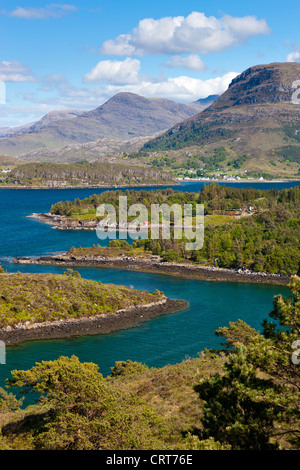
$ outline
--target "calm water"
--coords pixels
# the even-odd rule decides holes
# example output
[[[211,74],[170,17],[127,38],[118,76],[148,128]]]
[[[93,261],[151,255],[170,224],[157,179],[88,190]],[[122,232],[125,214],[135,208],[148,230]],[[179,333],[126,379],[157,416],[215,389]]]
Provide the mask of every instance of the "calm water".
[[[216,347],[221,343],[214,333],[216,329],[240,318],[258,329],[272,308],[273,296],[280,292],[287,293],[287,289],[264,285],[210,282],[180,279],[162,275],[124,271],[115,269],[87,268],[78,268],[84,278],[125,285],[152,292],[157,288],[171,298],[187,300],[190,307],[184,311],[163,316],[142,324],[137,328],[121,331],[108,335],[88,336],[66,340],[36,341],[8,348],[6,365],[0,365],[0,386],[13,369],[28,369],[36,362],[55,359],[62,355],[70,356],[74,354],[84,361],[91,361],[98,364],[102,373],[106,376],[116,361],[129,359],[142,362],[154,367],[179,362],[188,357],[194,357],[206,347]],[[0,189],[0,207],[2,218],[0,233],[0,262],[7,271],[38,272],[51,272],[64,273],[64,268],[54,267],[13,265],[12,260],[15,256],[38,255],[64,251],[73,246],[87,246],[100,242],[93,231],[58,231],[43,223],[27,217],[31,213],[49,211],[51,204],[58,201],[84,197],[104,190],[6,190]],[[257,186],[262,189],[290,187],[296,183],[255,183],[226,183],[226,185],[242,187],[249,186]],[[182,185],[183,191],[198,191],[204,183],[190,183]]]

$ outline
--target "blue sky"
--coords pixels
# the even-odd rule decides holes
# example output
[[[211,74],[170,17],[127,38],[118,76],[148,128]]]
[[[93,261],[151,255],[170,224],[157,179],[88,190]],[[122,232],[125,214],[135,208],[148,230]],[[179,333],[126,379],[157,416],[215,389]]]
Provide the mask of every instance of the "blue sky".
[[[247,3],[234,0],[186,1],[154,0],[150,2],[113,0],[109,1],[89,0],[67,0],[63,2],[47,0],[0,0],[0,80],[6,84],[6,103],[0,104],[0,127],[15,126],[36,120],[51,110],[74,109],[92,109],[102,104],[117,92],[129,91],[148,97],[162,97],[185,103],[216,93],[222,93],[235,75],[253,65],[275,62],[300,61],[299,14],[299,0],[286,0],[280,6],[279,2],[256,0]]]

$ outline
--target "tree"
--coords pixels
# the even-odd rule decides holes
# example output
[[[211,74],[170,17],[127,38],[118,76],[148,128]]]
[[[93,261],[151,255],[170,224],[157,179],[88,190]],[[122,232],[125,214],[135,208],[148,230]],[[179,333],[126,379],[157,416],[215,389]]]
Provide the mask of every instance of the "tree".
[[[8,385],[20,388],[23,393],[35,392],[40,395],[38,402],[44,411],[43,418],[35,424],[33,442],[35,449],[58,450],[76,450],[127,449],[156,449],[161,443],[159,439],[164,431],[164,421],[145,401],[129,393],[121,393],[115,388],[98,371],[98,365],[91,363],[81,363],[77,357],[61,357],[57,360],[38,363],[31,369],[27,371],[12,371],[12,379],[8,380]]]
[[[67,269],[64,274],[67,276],[77,278],[77,279],[81,278],[81,276],[79,272],[70,268],[67,268]]]
[[[264,321],[262,336],[242,321],[231,323],[229,327],[217,330],[217,335],[227,338],[227,347],[231,350],[225,363],[223,373],[215,375],[208,379],[199,378],[199,383],[194,387],[204,401],[203,434],[204,440],[211,437],[223,444],[229,444],[234,449],[265,449],[278,448],[283,439],[292,447],[299,448],[300,440],[300,366],[292,361],[293,345],[300,337],[300,277],[293,276],[289,285],[292,294],[288,299],[280,295],[275,297],[273,309],[269,315],[276,321]]]

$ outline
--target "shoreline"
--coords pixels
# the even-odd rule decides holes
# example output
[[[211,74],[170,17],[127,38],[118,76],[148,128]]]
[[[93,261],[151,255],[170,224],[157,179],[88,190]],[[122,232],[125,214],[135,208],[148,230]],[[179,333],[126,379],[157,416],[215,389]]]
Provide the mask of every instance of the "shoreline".
[[[52,214],[51,212],[46,213],[34,213],[25,217],[34,219],[52,226],[53,229],[62,230],[96,230],[98,226],[99,221],[95,219],[79,220],[63,215]],[[112,231],[123,232],[121,231],[129,232],[130,230],[128,224],[124,226],[115,225],[107,226],[108,231],[114,230]],[[144,226],[147,231],[152,226]],[[136,233],[136,229],[132,229],[133,232]],[[140,233],[143,233],[143,229],[141,229]],[[188,226],[189,228],[193,228],[192,226]]]
[[[41,186],[27,186],[29,185],[17,186],[14,185],[10,186],[4,186],[0,185],[0,189],[18,189],[47,190],[51,190],[74,189],[115,189],[124,188],[147,187],[159,187],[163,186],[167,187],[174,186],[180,186],[180,181],[173,181],[175,182],[157,184],[155,183],[151,184],[143,183],[131,185],[130,184],[118,185],[89,185],[67,186],[59,186],[55,187]]]
[[[187,309],[189,305],[188,301],[175,300],[167,298],[162,301],[133,307],[128,309],[120,310],[115,313],[104,314],[92,317],[86,317],[42,323],[36,323],[29,326],[24,326],[11,329],[0,329],[0,340],[4,341],[7,346],[10,346],[22,343],[26,341],[30,341],[48,339],[68,338],[76,336],[97,335],[108,334],[113,332],[136,327],[141,323],[163,315],[176,312]]]
[[[268,284],[285,286],[289,283],[290,279],[289,275],[274,274],[258,272],[238,270],[208,266],[202,266],[190,264],[186,264],[163,262],[149,258],[136,258],[124,255],[116,258],[101,256],[103,257],[74,256],[66,254],[34,258],[32,257],[17,257],[13,260],[15,264],[51,265],[60,266],[110,268],[162,274],[176,277],[206,281],[238,282],[251,283]]]
[[[259,183],[263,184],[276,183],[286,183],[295,182],[300,184],[300,179],[285,179],[263,180],[255,179],[247,180],[243,179],[237,180],[232,180],[216,179],[210,180],[192,179],[188,180],[176,179],[172,182],[166,183],[146,183],[117,185],[103,185],[99,184],[91,185],[63,186],[52,187],[44,186],[35,186],[23,185],[15,186],[17,185],[4,186],[0,184],[0,189],[28,189],[37,190],[41,189],[45,190],[68,189],[115,189],[124,188],[147,187],[159,187],[163,186],[167,187],[174,186],[180,186],[184,187],[185,184],[194,183],[202,183],[206,184],[213,183]]]
[[[240,178],[242,179],[237,180],[227,179],[229,180],[219,179],[205,180],[197,179],[183,180],[179,180],[180,183],[233,183],[260,183],[264,184],[269,183],[280,183],[295,182],[299,182],[300,184],[300,179],[278,179],[270,180],[250,179],[250,180]]]

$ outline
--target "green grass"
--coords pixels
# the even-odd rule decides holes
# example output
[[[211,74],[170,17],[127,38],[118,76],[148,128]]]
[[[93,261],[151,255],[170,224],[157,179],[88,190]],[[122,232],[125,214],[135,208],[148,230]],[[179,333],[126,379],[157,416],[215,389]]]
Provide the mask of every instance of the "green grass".
[[[148,292],[133,290],[124,286],[118,286],[84,279],[75,271],[69,270],[66,275],[50,274],[44,274],[0,273],[0,329],[9,326],[15,327],[18,323],[40,323],[48,321],[63,320],[98,315],[106,313],[114,313],[120,309],[129,308],[133,306],[145,304],[160,300],[164,297],[160,291],[152,294]]]
[[[223,215],[216,214],[212,215],[206,215],[205,218],[205,225],[223,225],[227,223],[230,223],[236,219],[234,215]]]
[[[114,247],[108,246],[110,247],[95,246],[90,247],[73,247],[67,252],[71,256],[79,256],[102,257],[100,256],[115,258],[121,256],[128,256],[141,257],[143,258],[152,256],[146,253],[142,248],[134,248],[130,245],[123,247]]]

